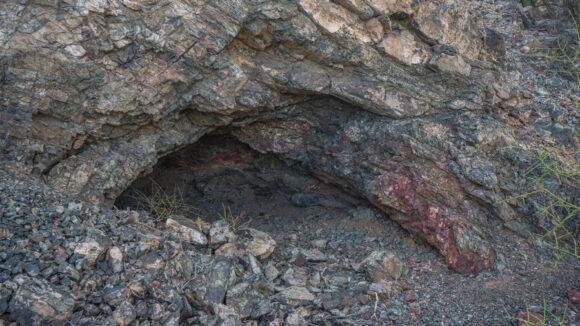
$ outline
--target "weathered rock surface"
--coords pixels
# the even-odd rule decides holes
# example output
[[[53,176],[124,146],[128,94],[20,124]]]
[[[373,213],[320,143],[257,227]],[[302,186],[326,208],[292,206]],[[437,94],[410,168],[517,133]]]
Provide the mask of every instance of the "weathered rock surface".
[[[238,236],[236,241],[236,245],[242,250],[246,251],[250,253],[257,258],[264,259],[270,256],[274,251],[276,246],[276,242],[267,233],[251,228],[245,228],[238,231]]]
[[[403,274],[404,270],[404,266],[400,259],[394,254],[390,252],[382,251],[380,252],[373,252],[360,263],[360,267],[361,271],[365,272],[371,281],[376,282],[380,282],[386,280],[398,280]]]
[[[181,216],[170,216],[166,221],[166,226],[175,229],[180,235],[182,240],[185,241],[200,245],[205,245],[209,242],[207,238],[199,228],[199,227],[195,225],[193,221]]]
[[[15,317],[15,321],[23,325],[65,325],[72,316],[74,301],[72,298],[58,290],[48,282],[42,279],[36,278],[24,278],[15,294],[13,296],[8,306],[8,312]]]
[[[15,170],[42,176],[55,188],[97,202],[111,203],[136,177],[149,171],[161,156],[190,144],[218,127],[227,127],[242,141],[263,152],[270,152],[299,163],[305,171],[364,196],[406,228],[439,249],[453,269],[464,274],[491,269],[495,262],[493,228],[510,222],[527,207],[495,204],[512,193],[527,163],[504,150],[513,141],[555,143],[571,137],[571,131],[558,125],[577,126],[577,116],[563,104],[548,105],[540,99],[521,97],[522,67],[509,67],[502,62],[506,51],[503,34],[487,27],[476,3],[464,0],[428,1],[216,1],[191,1],[151,2],[87,0],[80,3],[3,1],[0,5],[0,148],[4,160]],[[104,253],[92,243],[84,243],[74,250],[92,264]],[[530,118],[519,110],[526,107],[535,113]],[[252,253],[260,259],[268,253]]]
[[[231,230],[226,222],[222,220],[218,220],[213,223],[212,224],[209,235],[210,239],[210,244],[213,246],[217,246],[235,240],[235,236]]]

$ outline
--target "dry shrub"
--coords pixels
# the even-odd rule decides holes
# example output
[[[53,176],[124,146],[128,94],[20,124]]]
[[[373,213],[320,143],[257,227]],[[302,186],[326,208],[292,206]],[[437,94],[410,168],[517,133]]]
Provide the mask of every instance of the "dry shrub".
[[[193,207],[185,203],[182,189],[176,185],[171,192],[167,191],[152,179],[150,192],[146,192],[135,189],[133,189],[134,195],[130,197],[137,203],[137,209],[146,211],[156,219],[163,221],[167,219],[171,215],[179,215],[191,218],[197,215]]]
[[[220,213],[219,216],[222,219],[227,223],[229,228],[231,232],[235,233],[239,230],[248,226],[251,220],[244,221],[244,216],[243,214],[237,215],[233,215],[230,207],[226,207],[225,205],[222,205],[223,211],[223,213]]]

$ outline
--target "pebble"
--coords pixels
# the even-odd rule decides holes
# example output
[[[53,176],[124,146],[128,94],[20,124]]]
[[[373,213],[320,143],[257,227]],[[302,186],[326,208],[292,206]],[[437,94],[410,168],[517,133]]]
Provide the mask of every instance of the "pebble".
[[[403,275],[404,266],[402,262],[394,253],[386,251],[374,251],[365,258],[359,265],[358,269],[364,271],[370,280],[374,282],[379,282],[385,280],[393,279],[397,280]]]
[[[236,238],[234,234],[230,229],[227,223],[223,220],[219,220],[212,223],[209,233],[210,243],[211,246],[215,247],[228,242],[232,242]]]
[[[279,277],[281,273],[275,266],[274,262],[270,261],[265,265],[264,272],[265,275],[268,280],[272,281]]]
[[[575,304],[580,304],[580,290],[572,289],[571,289],[566,292],[566,294],[567,296],[570,301],[571,302]]]
[[[307,269],[303,267],[292,266],[286,270],[282,276],[282,280],[286,282],[288,285],[293,286],[297,285],[298,286],[306,286],[307,282],[309,278],[309,274]]]
[[[113,313],[113,317],[116,322],[121,326],[127,326],[133,322],[136,318],[136,313],[134,308],[129,302],[125,301],[124,300],[117,308]]]

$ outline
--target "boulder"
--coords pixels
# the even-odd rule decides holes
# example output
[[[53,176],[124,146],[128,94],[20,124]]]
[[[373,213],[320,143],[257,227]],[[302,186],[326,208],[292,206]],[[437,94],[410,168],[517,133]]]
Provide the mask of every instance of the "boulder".
[[[13,320],[22,325],[65,325],[71,319],[74,306],[74,301],[71,297],[60,291],[54,286],[43,279],[26,277],[12,297],[8,305],[8,312]]]

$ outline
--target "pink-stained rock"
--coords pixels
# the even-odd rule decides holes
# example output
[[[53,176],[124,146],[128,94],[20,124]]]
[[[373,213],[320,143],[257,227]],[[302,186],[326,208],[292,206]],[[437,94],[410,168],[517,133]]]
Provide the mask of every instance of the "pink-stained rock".
[[[572,303],[576,304],[580,304],[580,290],[571,289],[566,292],[568,298]]]
[[[518,326],[539,326],[543,325],[544,319],[544,317],[540,314],[535,312],[529,311],[527,312],[522,311],[518,312],[515,318],[516,318],[518,322]]]
[[[414,302],[418,300],[418,298],[416,294],[412,292],[408,292],[405,297],[405,302]]]
[[[419,187],[406,175],[395,172],[386,172],[375,178],[370,185],[371,202],[389,212],[393,212],[392,217],[406,229],[422,237],[442,252],[451,268],[462,274],[476,274],[483,270],[491,269],[494,258],[493,252],[483,247],[483,252],[477,252],[469,248],[463,248],[462,244],[480,240],[478,239],[469,239],[463,242],[459,238],[466,235],[459,216],[452,208],[445,207],[438,203],[425,199],[423,194],[416,191]]]

